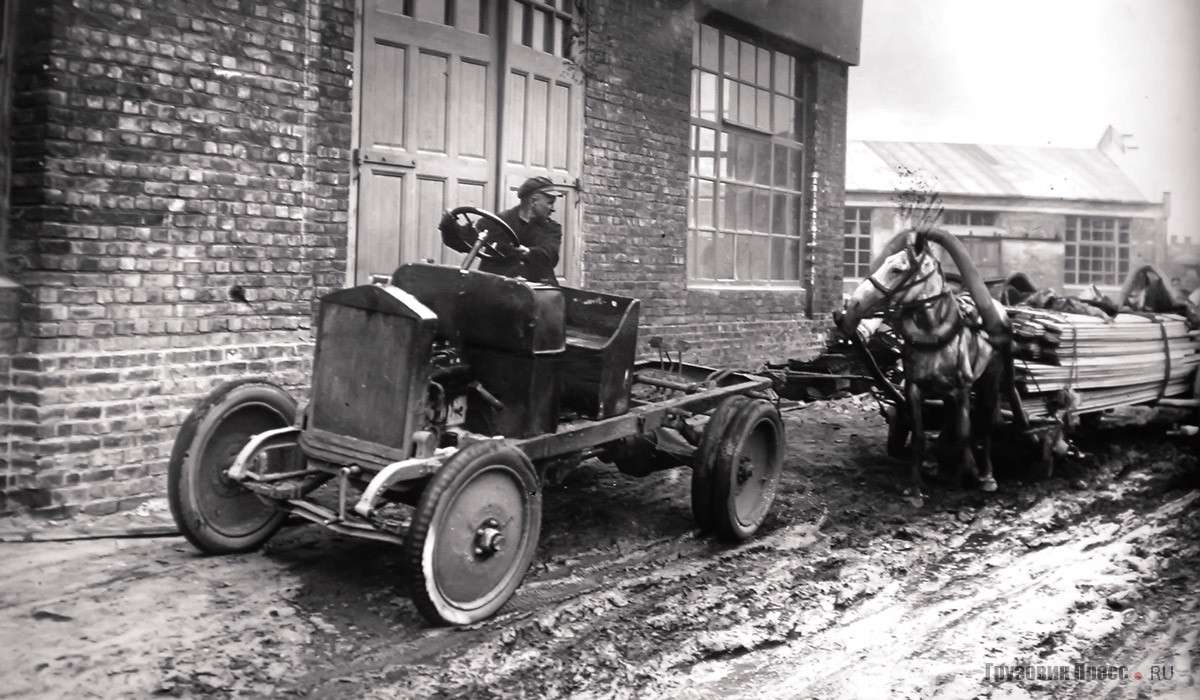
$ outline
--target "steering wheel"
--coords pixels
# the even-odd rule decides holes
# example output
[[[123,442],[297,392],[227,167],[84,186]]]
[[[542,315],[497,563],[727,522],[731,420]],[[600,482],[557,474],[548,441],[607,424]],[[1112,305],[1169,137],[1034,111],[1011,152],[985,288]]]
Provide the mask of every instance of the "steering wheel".
[[[464,243],[472,246],[471,250],[461,268],[466,270],[476,257],[499,260],[508,260],[512,256],[504,253],[497,244],[502,242],[514,247],[521,245],[519,239],[508,223],[494,213],[471,206],[464,206],[453,209],[449,212],[457,224],[461,220],[478,234],[475,240],[468,239],[459,232],[461,239]],[[479,224],[484,219],[496,225],[493,229],[480,229]],[[478,217],[472,220],[471,216]]]

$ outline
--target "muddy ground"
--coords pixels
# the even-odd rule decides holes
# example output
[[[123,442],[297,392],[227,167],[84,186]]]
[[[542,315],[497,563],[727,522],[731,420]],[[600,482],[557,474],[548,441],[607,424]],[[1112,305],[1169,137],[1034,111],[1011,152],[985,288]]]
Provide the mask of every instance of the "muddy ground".
[[[1200,627],[1196,575],[1200,570],[1200,489],[1194,443],[1164,436],[1172,415],[1128,411],[1076,444],[1087,456],[1060,465],[1057,477],[1036,484],[1005,478],[994,495],[930,485],[926,504],[917,510],[899,496],[898,462],[883,455],[884,425],[868,399],[852,397],[785,412],[789,448],[783,489],[761,534],[739,547],[720,545],[692,529],[686,469],[636,480],[590,462],[547,490],[538,558],[518,594],[494,619],[467,629],[429,628],[400,591],[399,551],[388,545],[351,540],[310,527],[288,528],[255,555],[201,558],[180,538],[0,543],[0,697],[295,696],[307,697],[984,698],[1200,697]],[[42,539],[164,519],[162,504],[154,501],[140,511],[84,527],[20,524]]]

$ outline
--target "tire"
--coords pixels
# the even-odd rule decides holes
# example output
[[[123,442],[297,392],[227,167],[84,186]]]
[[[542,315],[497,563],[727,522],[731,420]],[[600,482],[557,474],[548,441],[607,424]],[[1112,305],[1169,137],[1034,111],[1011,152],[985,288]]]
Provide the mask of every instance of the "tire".
[[[782,472],[784,441],[784,429],[778,410],[770,402],[759,399],[743,405],[726,429],[713,466],[712,479],[712,518],[715,531],[720,539],[732,542],[745,540],[754,534],[765,519],[775,498]]]
[[[721,445],[723,436],[729,423],[742,407],[751,401],[747,396],[738,395],[725,398],[714,411],[705,427],[692,467],[691,502],[693,516],[700,529],[705,532],[711,531],[713,527],[712,512],[713,507],[712,488],[712,476],[713,466]]]
[[[490,617],[509,600],[522,581],[533,558],[541,527],[541,492],[536,473],[523,452],[496,440],[472,444],[451,456],[433,476],[420,497],[405,544],[406,575],[412,600],[423,616],[435,624],[470,624]]]
[[[298,413],[295,401],[281,388],[264,380],[247,379],[222,384],[201,401],[186,418],[176,438],[168,466],[168,502],[174,521],[190,543],[206,554],[230,554],[252,551],[262,546],[283,524],[287,514],[264,502],[252,492],[226,479],[223,474],[233,463],[238,453],[253,435],[264,431],[294,425]],[[268,452],[268,472],[290,469],[299,457],[297,448]]]

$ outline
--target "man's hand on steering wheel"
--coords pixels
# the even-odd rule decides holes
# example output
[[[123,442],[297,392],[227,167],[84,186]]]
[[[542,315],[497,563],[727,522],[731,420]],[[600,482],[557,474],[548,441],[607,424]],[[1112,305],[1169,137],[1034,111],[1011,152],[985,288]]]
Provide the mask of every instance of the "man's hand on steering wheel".
[[[515,233],[507,223],[494,213],[474,207],[466,206],[446,211],[438,228],[445,234],[456,237],[470,251],[462,267],[466,269],[476,256],[496,260],[511,260],[524,258],[529,249],[521,244]],[[482,226],[482,222],[487,222],[489,226]]]

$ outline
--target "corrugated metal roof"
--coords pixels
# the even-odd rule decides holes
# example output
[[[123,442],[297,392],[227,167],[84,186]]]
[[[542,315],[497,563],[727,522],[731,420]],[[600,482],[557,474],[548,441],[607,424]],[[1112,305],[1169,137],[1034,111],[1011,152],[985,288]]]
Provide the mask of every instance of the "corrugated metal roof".
[[[945,194],[1126,202],[1149,202],[1129,178],[1111,159],[1096,149],[1048,148],[992,145],[878,141],[849,141],[847,151],[847,191],[893,192],[898,190],[917,189]]]

